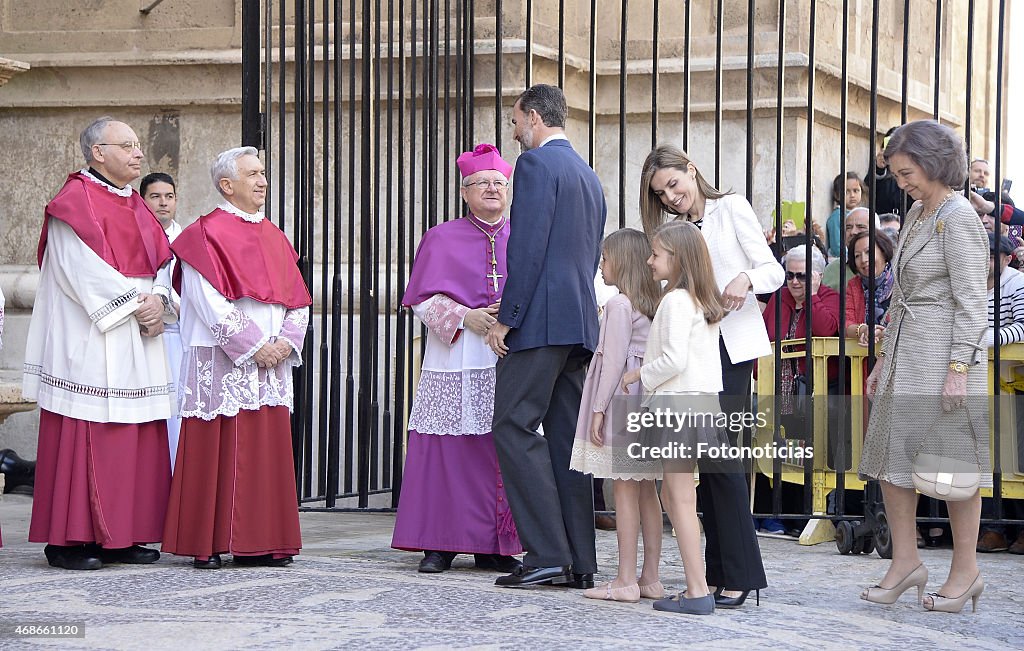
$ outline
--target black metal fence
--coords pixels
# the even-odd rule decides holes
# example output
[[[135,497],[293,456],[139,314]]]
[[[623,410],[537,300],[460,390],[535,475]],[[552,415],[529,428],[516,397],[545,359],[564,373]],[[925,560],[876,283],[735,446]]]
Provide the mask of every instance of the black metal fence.
[[[265,150],[271,185],[268,213],[292,236],[316,305],[296,386],[294,444],[300,499],[308,508],[384,508],[396,506],[401,483],[406,422],[420,342],[420,328],[398,306],[418,241],[426,228],[462,214],[453,159],[479,141],[492,141],[511,159],[510,108],[519,92],[534,82],[563,86],[570,100],[570,138],[602,178],[609,197],[609,226],[635,224],[639,163],[650,147],[666,140],[706,153],[710,176],[719,187],[739,187],[764,216],[774,208],[775,228],[781,233],[784,198],[805,201],[807,238],[812,235],[810,217],[830,208],[823,180],[850,170],[871,170],[886,126],[930,116],[960,127],[969,148],[993,151],[994,188],[1000,186],[1006,2],[891,0],[661,2],[657,0],[244,0],[243,5],[243,141]],[[868,174],[871,211],[875,206],[875,174]],[[839,364],[846,365],[845,340],[840,339]],[[805,483],[805,511],[810,509],[810,486]]]

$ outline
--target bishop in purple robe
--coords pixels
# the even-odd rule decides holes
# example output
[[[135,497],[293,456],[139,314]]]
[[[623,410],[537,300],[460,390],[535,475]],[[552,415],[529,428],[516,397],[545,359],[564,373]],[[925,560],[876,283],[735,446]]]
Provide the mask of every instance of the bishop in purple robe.
[[[443,223],[428,230],[421,240],[403,301],[429,329],[421,372],[410,415],[407,454],[392,548],[424,552],[418,571],[436,574],[449,568],[457,553],[474,553],[476,567],[510,573],[521,563],[512,556],[522,551],[505,493],[492,435],[496,356],[484,341],[488,329],[494,324],[507,271],[505,254],[509,233],[507,192],[512,169],[492,144],[482,144],[456,159],[462,178],[461,195],[470,210],[468,216]]]

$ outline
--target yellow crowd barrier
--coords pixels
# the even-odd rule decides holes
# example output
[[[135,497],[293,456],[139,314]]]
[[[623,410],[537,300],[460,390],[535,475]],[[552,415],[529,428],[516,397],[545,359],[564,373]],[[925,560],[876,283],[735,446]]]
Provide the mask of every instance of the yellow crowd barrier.
[[[856,471],[861,454],[867,411],[861,407],[866,401],[863,395],[867,349],[852,339],[846,339],[844,353],[849,371],[848,402],[850,444],[843,474],[846,489],[861,490],[864,486]],[[1021,466],[1019,450],[1024,434],[1018,435],[1016,408],[1024,409],[1024,395],[1020,405],[1008,397],[999,399],[1000,419],[1000,436],[990,430],[990,446],[995,460],[994,448],[998,441],[999,447],[1003,498],[1024,499],[1024,470]],[[827,494],[836,487],[838,472],[829,465],[829,420],[827,400],[813,400],[813,458],[811,462],[812,506],[814,512],[825,513]],[[1002,394],[1012,394],[1015,389],[1024,391],[1024,344],[1011,344],[1000,348],[1000,366],[997,373],[991,352],[989,364],[989,396],[993,395],[994,382],[998,376]],[[823,398],[828,395],[828,362],[839,357],[839,338],[833,337],[811,339],[811,360],[813,367],[813,396]],[[774,355],[758,359],[756,390],[759,405],[771,404],[775,386],[775,359]],[[782,481],[803,485],[805,480],[805,465],[783,461],[781,465]],[[806,358],[806,340],[799,339],[782,341],[782,360]],[[754,447],[771,444],[775,433],[774,418],[768,418],[767,426],[754,428]],[[770,478],[773,474],[773,459],[759,458],[755,460],[757,470]],[[804,432],[787,432],[780,426],[779,436],[784,440],[789,439],[804,441]],[[982,489],[982,496],[992,496],[992,489]],[[839,433],[833,432],[833,448],[837,445]],[[995,400],[990,398],[990,408],[995,408]],[[994,418],[990,418],[990,428],[994,428]]]

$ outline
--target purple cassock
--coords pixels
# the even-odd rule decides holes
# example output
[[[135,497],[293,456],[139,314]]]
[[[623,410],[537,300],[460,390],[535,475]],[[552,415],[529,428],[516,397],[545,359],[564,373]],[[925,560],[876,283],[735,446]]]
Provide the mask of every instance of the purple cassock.
[[[467,311],[496,303],[500,298],[506,276],[506,251],[509,229],[506,217],[491,225],[471,215],[438,225],[426,232],[420,244],[403,302],[429,328],[420,377],[410,413],[407,455],[392,545],[396,549],[511,555],[522,552],[504,489],[491,431],[497,358],[481,336],[460,327]]]

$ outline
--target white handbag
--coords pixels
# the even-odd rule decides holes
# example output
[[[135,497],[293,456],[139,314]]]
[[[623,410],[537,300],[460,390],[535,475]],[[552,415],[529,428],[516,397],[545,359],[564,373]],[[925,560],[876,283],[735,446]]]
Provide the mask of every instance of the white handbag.
[[[946,501],[962,501],[972,498],[979,490],[981,475],[981,463],[977,456],[977,440],[972,421],[968,415],[968,422],[974,444],[976,463],[924,452],[919,448],[913,459],[912,479],[915,488],[921,493],[930,497]]]
[[[914,456],[912,477],[914,486],[919,492],[933,498],[948,501],[961,501],[969,499],[977,493],[980,485],[980,470],[978,465],[933,454],[919,452]]]

